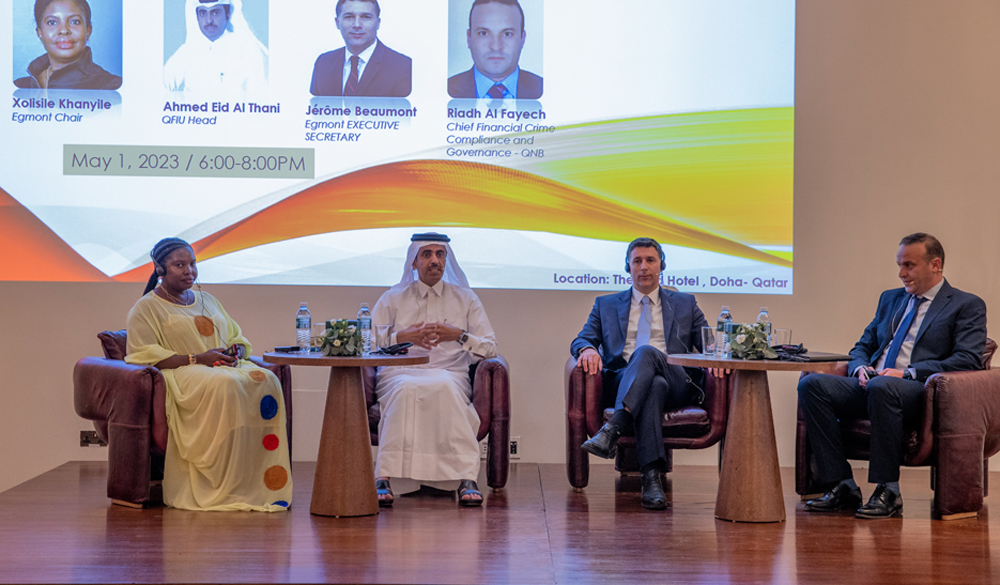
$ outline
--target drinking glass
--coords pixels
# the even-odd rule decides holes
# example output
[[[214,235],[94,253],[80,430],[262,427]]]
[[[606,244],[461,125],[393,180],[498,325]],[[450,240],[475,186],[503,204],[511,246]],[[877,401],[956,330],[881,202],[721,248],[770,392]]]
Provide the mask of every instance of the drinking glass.
[[[377,325],[375,327],[375,344],[378,350],[390,346],[391,335],[390,331],[391,327],[390,325]],[[375,351],[376,347],[372,349]]]
[[[792,329],[779,328],[772,331],[772,346],[789,345],[791,344],[791,337]]]
[[[323,343],[323,336],[326,329],[326,325],[325,321],[321,321],[318,323],[312,323],[311,348],[321,348]]]
[[[703,354],[706,355],[714,355],[716,348],[716,327],[704,326],[700,329],[702,330]]]

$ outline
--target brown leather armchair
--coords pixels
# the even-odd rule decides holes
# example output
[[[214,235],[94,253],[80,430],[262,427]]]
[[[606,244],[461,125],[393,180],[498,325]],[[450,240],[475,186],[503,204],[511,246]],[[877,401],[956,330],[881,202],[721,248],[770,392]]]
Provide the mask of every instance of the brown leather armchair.
[[[73,376],[75,409],[78,415],[92,421],[98,434],[108,445],[108,495],[115,504],[133,507],[162,503],[162,492],[159,485],[163,471],[163,458],[167,445],[168,431],[165,408],[165,383],[159,370],[151,366],[139,366],[123,362],[126,351],[126,330],[100,332],[99,337],[106,357],[85,357],[76,363]],[[272,371],[280,381],[285,402],[288,443],[291,452],[292,422],[292,388],[290,367],[265,363],[256,356],[251,356],[251,361]]]
[[[907,466],[931,466],[931,487],[934,491],[934,515],[945,520],[974,517],[978,514],[987,491],[988,458],[1000,451],[1000,371],[989,369],[998,344],[988,338],[983,357],[984,371],[945,372],[932,375],[925,384],[926,397],[917,427],[907,432],[903,464]],[[798,413],[796,436],[796,492],[803,497],[824,492],[829,487],[817,483],[815,463],[800,406]],[[864,419],[841,420],[842,441],[849,460],[869,460],[871,422]],[[847,367],[844,363],[834,374],[847,375]]]
[[[579,490],[589,484],[589,454],[580,448],[589,436],[593,437],[614,412],[603,401],[603,379],[601,374],[587,375],[576,363],[576,357],[566,361],[565,376],[567,419],[567,472],[570,485]],[[706,375],[704,404],[664,412],[663,438],[667,453],[667,472],[672,470],[672,449],[702,449],[720,443],[720,452],[725,433],[729,400],[730,374],[720,379]],[[615,469],[623,474],[639,470],[634,434],[619,438]]]
[[[480,426],[477,432],[477,442],[488,436],[487,475],[487,484],[496,491],[501,490],[507,483],[509,472],[510,408],[509,367],[505,359],[499,355],[494,358],[483,360],[470,367],[470,378],[472,385],[472,400],[480,419]],[[375,396],[376,368],[363,368],[363,380],[372,445],[378,445],[378,425],[381,417],[380,406]]]

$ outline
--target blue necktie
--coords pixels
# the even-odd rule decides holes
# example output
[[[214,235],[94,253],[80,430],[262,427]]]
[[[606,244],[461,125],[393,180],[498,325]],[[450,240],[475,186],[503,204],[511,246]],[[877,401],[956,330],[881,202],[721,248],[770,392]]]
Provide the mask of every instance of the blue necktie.
[[[918,296],[914,298],[913,306],[909,312],[907,312],[895,333],[886,355],[884,368],[894,369],[896,365],[896,361],[903,342],[910,329],[921,304],[926,298]]]
[[[651,312],[649,304],[650,300],[648,296],[644,296],[641,301],[643,305],[639,317],[636,336],[636,349],[643,345],[648,345],[650,341],[651,331]]]

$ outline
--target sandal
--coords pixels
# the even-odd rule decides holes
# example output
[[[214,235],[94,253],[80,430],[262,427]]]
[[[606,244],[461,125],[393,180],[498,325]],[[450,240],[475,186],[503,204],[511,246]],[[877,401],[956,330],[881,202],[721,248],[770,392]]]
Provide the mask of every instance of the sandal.
[[[459,505],[465,507],[471,507],[480,506],[483,502],[483,496],[474,480],[461,480],[457,493],[458,497]],[[478,496],[478,499],[473,498],[467,499],[462,498],[467,495],[470,496]]]
[[[377,496],[386,496],[388,497],[378,499],[379,507],[392,507],[394,500],[393,492],[391,491],[390,484],[388,479],[376,479],[375,484]]]

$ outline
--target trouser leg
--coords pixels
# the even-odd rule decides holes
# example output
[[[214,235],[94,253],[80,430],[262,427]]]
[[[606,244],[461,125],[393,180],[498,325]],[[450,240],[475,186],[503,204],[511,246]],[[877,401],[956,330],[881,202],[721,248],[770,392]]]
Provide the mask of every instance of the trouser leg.
[[[652,386],[652,381],[655,375],[663,376],[668,370],[669,365],[666,360],[666,354],[650,346],[640,346],[631,356],[628,364],[622,371],[619,383],[615,407],[616,411],[626,406],[631,412],[645,402]]]
[[[904,444],[904,428],[912,424],[920,409],[925,390],[923,384],[916,381],[884,376],[879,376],[868,382],[867,389],[867,405],[871,426],[871,435],[869,481],[873,483],[882,483],[898,481],[903,458]]]
[[[799,402],[806,422],[808,436],[817,465],[818,481],[822,486],[854,477],[844,451],[839,420],[845,418],[862,418],[867,415],[865,391],[861,387],[857,378],[822,374],[812,374],[801,379],[798,385]]]
[[[693,389],[688,383],[682,368],[668,365],[665,353],[648,346],[643,346],[633,355],[621,378],[616,408],[627,407],[632,414],[634,421],[638,461],[641,467],[656,464],[665,467],[666,457],[662,431],[664,409],[692,403],[694,394]]]

